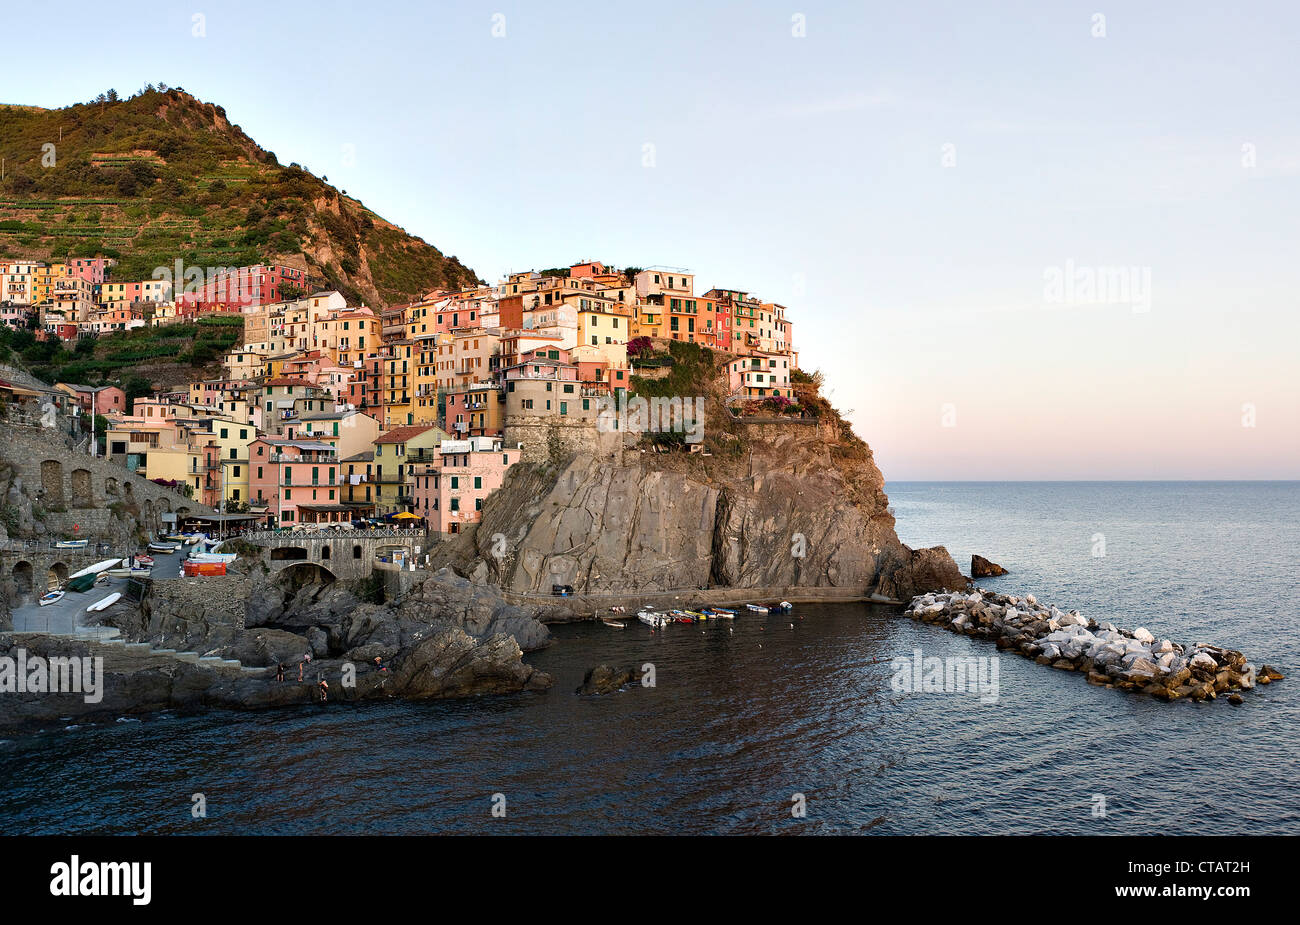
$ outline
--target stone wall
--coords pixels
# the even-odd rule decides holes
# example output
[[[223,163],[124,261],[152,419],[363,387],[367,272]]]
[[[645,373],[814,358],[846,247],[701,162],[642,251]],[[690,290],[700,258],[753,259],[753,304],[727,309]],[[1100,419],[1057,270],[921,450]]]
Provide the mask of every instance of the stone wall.
[[[619,432],[600,432],[593,421],[563,421],[556,417],[538,418],[510,417],[503,432],[503,443],[512,447],[522,443],[522,461],[543,463],[566,461],[578,455],[605,457],[617,455],[623,449],[626,434]],[[559,459],[553,459],[553,454],[558,454]]]
[[[154,532],[162,527],[162,513],[211,513],[211,509],[165,486],[158,485],[112,461],[71,451],[65,435],[45,428],[7,422],[0,446],[0,460],[4,461],[8,484],[0,486],[6,497],[15,493],[24,496],[33,508],[43,510],[44,515],[23,526],[35,534],[75,535],[72,526],[77,525],[76,537],[104,538],[113,541],[122,539],[117,521],[129,514],[147,531]]]

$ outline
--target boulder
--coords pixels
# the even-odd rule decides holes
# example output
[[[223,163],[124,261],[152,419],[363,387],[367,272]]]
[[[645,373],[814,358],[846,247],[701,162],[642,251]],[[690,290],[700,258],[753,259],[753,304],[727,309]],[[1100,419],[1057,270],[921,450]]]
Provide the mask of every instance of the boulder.
[[[976,579],[981,578],[994,577],[1008,574],[1007,570],[1001,566],[979,555],[972,555],[971,564],[971,577]]]

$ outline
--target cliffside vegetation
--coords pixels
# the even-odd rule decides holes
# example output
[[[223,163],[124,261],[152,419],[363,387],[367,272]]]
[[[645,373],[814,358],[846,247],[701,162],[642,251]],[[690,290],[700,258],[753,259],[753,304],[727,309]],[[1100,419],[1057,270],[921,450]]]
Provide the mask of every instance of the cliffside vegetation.
[[[0,105],[0,154],[5,160],[5,177],[0,183],[0,257],[49,261],[74,257],[110,256],[120,261],[113,278],[123,280],[149,279],[155,266],[172,266],[177,259],[198,267],[235,266],[274,262],[303,267],[322,286],[338,289],[352,300],[382,307],[411,300],[432,287],[452,288],[477,282],[475,273],[435,247],[388,222],[296,163],[283,165],[229,120],[223,107],[201,101],[179,89],[149,86],[125,100],[112,90],[87,103],[56,109]]]
[[[112,384],[123,388],[129,399],[151,393],[154,380],[163,386],[184,384],[194,379],[214,377],[219,372],[221,356],[242,341],[242,319],[238,317],[209,316],[194,323],[142,328],[95,337],[82,338],[71,344],[55,340],[38,341],[31,331],[0,328],[0,361],[25,367],[36,377],[46,382],[68,382],[92,385]]]

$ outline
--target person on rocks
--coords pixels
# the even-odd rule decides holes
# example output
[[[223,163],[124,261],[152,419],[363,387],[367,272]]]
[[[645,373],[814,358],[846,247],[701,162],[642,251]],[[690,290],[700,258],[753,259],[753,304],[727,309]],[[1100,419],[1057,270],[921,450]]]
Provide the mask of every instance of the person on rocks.
[[[276,680],[279,682],[283,682],[284,678],[284,664],[281,662],[277,662],[276,669]]]
[[[322,704],[323,703],[327,702],[328,696],[328,684],[326,680],[322,678],[319,682],[318,687],[320,694]]]

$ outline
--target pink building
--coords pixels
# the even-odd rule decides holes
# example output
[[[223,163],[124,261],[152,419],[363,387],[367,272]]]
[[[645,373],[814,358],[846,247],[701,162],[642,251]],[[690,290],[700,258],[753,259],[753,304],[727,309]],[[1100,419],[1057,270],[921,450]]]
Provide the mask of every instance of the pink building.
[[[108,269],[116,264],[116,260],[109,258],[97,257],[95,258],[74,258],[66,261],[69,271],[69,275],[78,277],[93,285],[98,285],[105,282]]]
[[[8,302],[0,302],[0,323],[14,329],[27,329],[34,312],[29,306],[16,304]]]
[[[474,437],[464,440],[441,441],[434,463],[416,467],[412,492],[412,512],[423,517],[431,530],[447,534],[459,533],[466,525],[480,522],[482,507],[488,496],[503,484],[508,468],[521,460],[521,449],[503,448],[501,440],[487,437]]]
[[[59,383],[55,386],[71,393],[84,413],[90,413],[93,409],[96,414],[103,415],[111,412],[125,414],[127,407],[123,390],[114,386],[95,387],[84,385]]]
[[[286,525],[302,522],[346,521],[350,519],[349,511],[341,502],[340,492],[343,480],[339,476],[339,466],[334,447],[323,442],[284,440],[260,437],[249,446],[249,504],[255,510],[265,510],[277,524]]]

